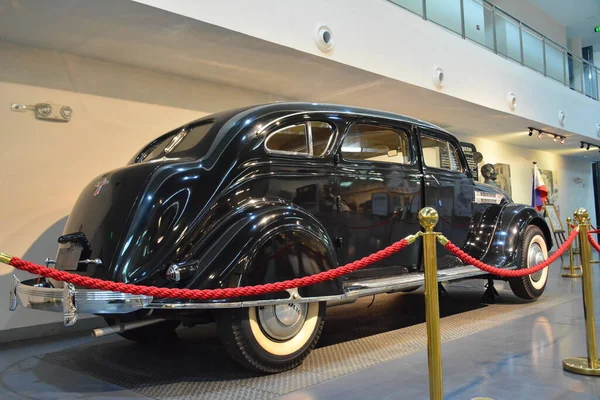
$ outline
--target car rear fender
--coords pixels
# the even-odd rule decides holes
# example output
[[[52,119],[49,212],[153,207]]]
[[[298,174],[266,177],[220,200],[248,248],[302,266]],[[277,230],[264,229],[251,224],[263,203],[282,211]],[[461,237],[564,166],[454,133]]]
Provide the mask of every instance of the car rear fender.
[[[336,253],[331,239],[322,224],[307,211],[281,199],[253,199],[229,212],[201,241],[205,244],[198,247],[192,258],[198,260],[199,271],[186,287],[195,288],[235,287],[281,281],[314,274],[337,267]],[[342,286],[338,279],[300,289],[301,296],[307,297],[343,294]],[[269,241],[275,238],[288,242],[288,246],[282,246],[272,255],[279,258],[279,262],[264,258],[264,253],[260,251],[266,245],[273,246]],[[301,261],[294,264],[292,269],[284,260],[294,258]]]

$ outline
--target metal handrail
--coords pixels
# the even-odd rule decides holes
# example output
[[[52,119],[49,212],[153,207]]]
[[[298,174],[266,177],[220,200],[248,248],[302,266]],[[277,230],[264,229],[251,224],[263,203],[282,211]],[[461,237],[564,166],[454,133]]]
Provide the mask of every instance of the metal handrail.
[[[492,13],[493,48],[487,45],[483,46],[505,57],[537,71],[552,79],[562,83],[570,88],[596,100],[600,102],[600,69],[590,62],[576,55],[570,50],[504,10],[487,0],[460,0],[460,12],[461,28],[458,32],[454,29],[434,20],[428,19],[427,0],[422,0],[422,10],[420,14],[402,5],[400,0],[387,0],[394,4],[418,15],[424,19],[432,22],[459,35],[464,39],[470,39],[466,33],[465,18],[465,1],[474,1]],[[498,51],[497,28],[497,16],[504,18],[518,28],[520,41],[520,60]],[[543,72],[525,63],[525,52],[523,44],[523,32],[541,41],[543,64]],[[561,53],[563,60],[563,74],[562,81],[555,76],[548,75],[546,45]],[[581,63],[581,70],[578,74],[572,66],[577,62]],[[584,73],[587,68],[593,74],[587,79]],[[580,79],[579,84],[569,79]],[[577,88],[580,83],[581,89]]]

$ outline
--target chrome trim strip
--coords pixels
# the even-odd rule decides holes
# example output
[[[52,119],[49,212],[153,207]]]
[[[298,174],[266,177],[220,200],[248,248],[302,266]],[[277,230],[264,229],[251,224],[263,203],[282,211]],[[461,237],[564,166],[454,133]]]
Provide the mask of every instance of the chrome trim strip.
[[[281,299],[227,302],[221,300],[201,303],[151,303],[145,308],[158,309],[211,309],[238,308],[271,305],[295,303],[303,303],[325,301],[351,301],[360,297],[373,295],[397,291],[408,287],[420,285],[424,283],[424,273],[417,273],[397,277],[376,279],[349,284],[344,289],[346,293],[338,295],[315,297],[299,297],[295,298],[292,294],[289,298]],[[450,280],[457,280],[482,275],[486,275],[488,273],[471,266],[460,266],[445,270],[438,271],[438,281],[442,282]]]
[[[18,278],[17,278],[15,274],[13,274],[12,279],[10,293],[10,297],[9,310],[11,311],[15,311],[18,305],[17,294],[17,287],[19,286],[20,282]]]
[[[313,143],[312,130],[312,126],[311,121],[309,121],[306,123],[307,131],[307,141],[308,151],[310,156],[314,156]]]

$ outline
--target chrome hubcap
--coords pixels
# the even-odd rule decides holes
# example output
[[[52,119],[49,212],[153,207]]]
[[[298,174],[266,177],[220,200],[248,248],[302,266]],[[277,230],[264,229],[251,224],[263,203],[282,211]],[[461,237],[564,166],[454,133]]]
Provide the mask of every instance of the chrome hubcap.
[[[302,328],[306,319],[307,313],[307,304],[297,304],[292,303],[284,305],[279,305],[260,307],[258,309],[258,319],[261,327],[264,332],[273,339],[282,341],[287,340],[295,336]]]
[[[528,250],[528,263],[527,267],[531,267],[537,265],[545,260],[544,254],[541,247],[538,243],[532,242]],[[530,274],[530,279],[535,282],[537,282],[541,279],[543,274],[543,270],[541,270],[531,275]]]

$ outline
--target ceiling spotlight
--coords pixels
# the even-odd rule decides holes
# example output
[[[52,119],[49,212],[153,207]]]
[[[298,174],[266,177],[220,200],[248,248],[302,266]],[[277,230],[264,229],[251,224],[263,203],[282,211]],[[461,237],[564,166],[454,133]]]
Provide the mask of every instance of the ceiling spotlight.
[[[583,149],[584,147],[584,143],[582,142],[580,142],[580,148]]]
[[[587,150],[589,150],[590,146],[590,145],[588,142],[586,149]]]
[[[560,141],[561,144],[565,144],[566,138],[564,137],[562,137]]]
[[[538,131],[537,138],[540,139],[542,138],[542,131]]]
[[[533,134],[533,128],[529,128],[529,136],[531,137]]]
[[[558,136],[554,135],[553,140],[555,142],[557,142],[557,137]]]

